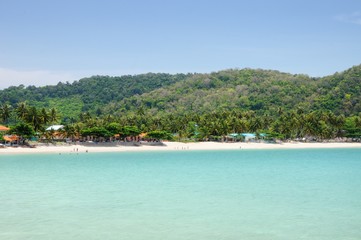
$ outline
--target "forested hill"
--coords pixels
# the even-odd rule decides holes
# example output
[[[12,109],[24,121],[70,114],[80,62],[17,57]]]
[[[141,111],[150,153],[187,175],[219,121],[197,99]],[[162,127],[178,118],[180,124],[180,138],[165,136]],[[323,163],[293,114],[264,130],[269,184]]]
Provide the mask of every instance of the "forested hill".
[[[56,108],[62,116],[63,120],[71,118],[77,119],[81,112],[88,112],[94,115],[121,115],[136,113],[140,110],[154,116],[165,113],[182,114],[188,112],[206,113],[210,111],[240,109],[246,111],[252,110],[257,114],[264,114],[275,115],[281,110],[288,111],[294,109],[301,109],[306,112],[317,110],[329,110],[337,114],[344,114],[345,116],[356,115],[361,112],[361,64],[340,73],[321,78],[313,78],[306,75],[294,75],[271,70],[237,69],[226,70],[207,74],[146,74],[131,76],[112,77],[106,76],[95,76],[70,83],[60,83],[54,86],[38,87],[31,86],[27,87],[21,86],[8,88],[0,91],[0,104],[9,104],[15,108],[18,103],[26,101],[28,105],[32,105],[37,107]]]
[[[246,111],[252,110],[258,114],[277,115],[281,107],[285,111],[300,109],[306,112],[321,110],[331,111],[336,114],[355,115],[361,112],[361,64],[340,73],[321,78],[312,78],[306,75],[293,75],[276,71],[247,69],[237,70],[226,70],[209,74],[196,74],[174,84],[140,95],[136,95],[118,102],[110,103],[105,109],[106,113],[116,113],[120,115],[130,111],[137,111],[141,109],[154,115],[161,114],[165,111],[169,113],[180,114],[187,112],[205,113],[217,110],[225,110],[240,109]]]
[[[149,73],[132,76],[128,75],[119,77],[99,76],[93,76],[89,78],[84,78],[74,82],[72,84],[59,82],[57,85],[51,86],[38,87],[32,86],[26,87],[22,85],[10,87],[0,91],[0,104],[7,103],[14,107],[19,103],[26,101],[28,105],[32,105],[37,107],[56,108],[64,118],[77,118],[81,112],[87,112],[100,114],[103,107],[110,102],[115,101],[115,102],[131,96],[138,95],[181,81],[193,75],[191,74],[176,74],[174,75],[162,73],[157,74],[153,73]]]

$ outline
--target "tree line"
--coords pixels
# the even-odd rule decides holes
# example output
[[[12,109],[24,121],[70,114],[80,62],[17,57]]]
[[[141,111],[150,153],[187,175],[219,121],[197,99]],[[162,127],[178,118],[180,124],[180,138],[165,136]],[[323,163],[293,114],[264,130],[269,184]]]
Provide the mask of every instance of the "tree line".
[[[110,118],[106,119],[93,118],[89,113],[82,113],[80,116],[81,121],[69,124],[65,123],[64,127],[58,130],[51,128],[47,131],[48,125],[60,123],[58,111],[54,108],[47,110],[44,108],[37,108],[34,106],[28,106],[26,102],[20,102],[15,109],[8,104],[0,104],[0,123],[10,126],[10,133],[13,134],[19,135],[23,143],[27,140],[33,137],[39,137],[48,141],[54,140],[55,137],[68,138],[72,140],[71,141],[88,139],[93,140],[104,140],[113,138],[117,135],[123,140],[128,137],[136,137],[143,131],[136,126],[122,125],[114,120],[110,121]],[[155,130],[148,132],[146,138],[163,139],[173,140],[171,133],[160,130]]]
[[[0,109],[0,119],[2,123],[11,127],[11,131],[26,138],[36,135],[51,139],[55,132],[45,130],[49,125],[57,123],[64,124],[64,128],[60,131],[63,137],[74,140],[85,139],[108,140],[117,135],[121,139],[137,136],[141,133],[148,133],[148,137],[182,141],[187,140],[203,141],[208,140],[216,140],[223,141],[233,133],[263,133],[269,139],[278,139],[282,140],[295,139],[311,139],[317,141],[344,137],[361,139],[361,115],[345,117],[344,115],[337,115],[330,111],[316,111],[306,112],[300,108],[286,112],[281,106],[277,111],[277,116],[266,115],[259,115],[254,111],[243,111],[239,109],[214,111],[204,114],[187,112],[176,114],[163,112],[159,115],[152,115],[140,109],[135,113],[121,116],[106,115],[101,117],[85,112],[80,114],[79,120],[71,123],[60,122],[59,114],[56,109],[37,108],[22,102],[13,108],[8,104],[1,104]]]
[[[18,104],[25,101],[33,107],[49,109],[54,108],[61,112],[61,121],[68,123],[79,121],[79,115],[83,112],[88,112],[97,117],[104,117],[110,114],[118,117],[137,113],[140,108],[148,114],[161,116],[165,111],[177,115],[184,112],[200,114],[200,115],[215,111],[239,109],[243,111],[254,111],[257,116],[268,115],[277,116],[279,105],[287,112],[301,107],[305,112],[320,111],[330,111],[337,115],[343,115],[347,117],[358,115],[361,111],[361,64],[342,72],[328,76],[316,78],[301,74],[290,74],[272,70],[252,69],[231,69],[203,74],[178,74],[152,73],[129,76],[114,77],[106,76],[95,76],[81,79],[72,83],[58,83],[57,85],[41,87],[29,86],[10,87],[0,91],[0,103],[6,103],[14,107]]]
[[[0,123],[14,127],[19,124],[39,134],[48,134],[45,127],[56,123],[64,125],[68,132],[76,132],[76,136],[107,138],[112,135],[134,135],[129,129],[135,129],[139,132],[163,131],[169,139],[171,134],[176,140],[192,139],[196,140],[217,139],[225,139],[227,134],[244,132],[263,133],[278,139],[313,138],[320,140],[338,137],[360,137],[359,125],[361,110],[361,65],[350,68],[343,72],[320,78],[314,78],[300,74],[291,74],[268,70],[254,69],[232,69],[206,74],[155,74],[151,73],[132,76],[113,77],[105,76],[95,76],[70,83],[60,83],[54,86],[39,87],[31,86],[27,87],[21,86],[0,90]]]

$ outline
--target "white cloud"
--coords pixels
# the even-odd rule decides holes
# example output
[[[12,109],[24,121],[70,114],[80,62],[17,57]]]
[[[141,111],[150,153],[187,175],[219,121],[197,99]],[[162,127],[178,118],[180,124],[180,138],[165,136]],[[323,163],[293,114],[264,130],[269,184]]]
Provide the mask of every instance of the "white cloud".
[[[361,12],[359,11],[355,12],[351,14],[345,15],[340,15],[335,18],[338,20],[344,22],[351,23],[359,25],[361,25]]]
[[[16,70],[3,68],[0,68],[0,89],[6,88],[10,86],[18,86],[22,84],[26,86],[33,85],[37,86],[54,85],[60,82],[65,82],[67,81],[72,82],[82,77],[77,74],[66,72],[55,72],[39,70],[23,71]]]

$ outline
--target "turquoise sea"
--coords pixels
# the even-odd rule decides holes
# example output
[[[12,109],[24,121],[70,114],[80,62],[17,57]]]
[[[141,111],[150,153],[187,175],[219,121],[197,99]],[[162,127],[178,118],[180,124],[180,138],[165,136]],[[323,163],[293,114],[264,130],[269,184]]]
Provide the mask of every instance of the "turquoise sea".
[[[0,240],[73,240],[111,239],[138,240],[236,240],[240,239],[261,240],[295,240],[300,239],[331,240],[361,240],[361,149],[306,149],[304,150],[244,150],[222,151],[194,151],[103,153],[8,155],[0,155]]]

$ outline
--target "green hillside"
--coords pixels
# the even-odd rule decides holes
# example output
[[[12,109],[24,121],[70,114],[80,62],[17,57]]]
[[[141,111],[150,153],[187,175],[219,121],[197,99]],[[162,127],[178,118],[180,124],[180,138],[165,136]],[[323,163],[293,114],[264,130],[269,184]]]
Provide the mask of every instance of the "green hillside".
[[[320,140],[347,137],[357,141],[361,138],[361,64],[343,72],[320,78],[313,78],[306,75],[294,75],[277,71],[254,69],[232,69],[206,74],[148,74],[118,77],[98,76],[82,79],[73,83],[60,83],[54,86],[38,87],[13,87],[0,91],[0,124],[11,125],[12,131],[23,136],[31,136],[35,133],[50,140],[51,136],[45,129],[51,124],[60,123],[65,124],[64,135],[71,138],[88,137],[105,139],[115,135],[123,136],[136,136],[143,131],[155,136],[171,139],[175,137],[179,140],[207,140],[212,139],[223,140],[232,133],[250,132],[267,135],[269,139],[296,139],[307,138]]]
[[[330,111],[338,115],[342,114],[346,116],[358,115],[361,111],[361,64],[340,73],[320,78],[313,78],[306,75],[294,75],[277,71],[254,69],[233,69],[205,74],[155,74],[151,73],[132,76],[111,77],[107,76],[95,76],[70,83],[59,83],[53,86],[37,87],[31,86],[27,87],[21,86],[11,87],[0,91],[0,104],[8,104],[15,109],[20,102],[25,102],[30,106],[49,109],[56,108],[65,122],[77,121],[81,113],[86,112],[94,116],[120,116],[136,114],[140,111],[144,114],[161,117],[164,113],[177,115],[187,113],[205,114],[214,111],[228,110],[251,111],[258,115],[265,115],[276,116],[280,110],[285,111],[300,109],[305,112],[318,111]]]
[[[84,78],[71,84],[59,82],[57,85],[40,87],[30,86],[26,87],[22,85],[10,87],[0,91],[0,104],[8,103],[15,108],[18,103],[26,101],[28,105],[39,107],[52,108],[58,109],[64,119],[73,118],[78,118],[81,112],[88,112],[100,115],[104,106],[110,102],[115,101],[119,101],[125,98],[149,92],[155,89],[170,85],[183,80],[192,74],[176,74],[174,75],[162,73],[157,74],[153,73],[149,73],[132,76],[128,75],[119,77],[99,76],[95,76],[88,78]]]
[[[187,112],[205,113],[217,110],[232,110],[253,111],[260,115],[266,114],[277,115],[280,107],[286,112],[295,109],[301,109],[306,112],[318,110],[335,112],[335,114],[356,115],[361,111],[361,65],[352,68],[344,72],[321,78],[312,78],[306,75],[293,75],[276,71],[247,69],[237,70],[226,70],[209,74],[197,74],[168,86],[140,95],[135,95],[117,102],[112,102],[105,107],[104,112],[111,114],[120,115],[141,109],[154,115],[162,114],[164,112],[177,114]]]
[[[341,73],[337,73],[331,76],[324,77],[318,82],[316,92],[306,100],[312,104],[312,110],[321,109],[326,109],[332,111],[337,114],[343,114],[347,116],[356,114],[361,112],[361,65],[358,65],[347,70]]]

